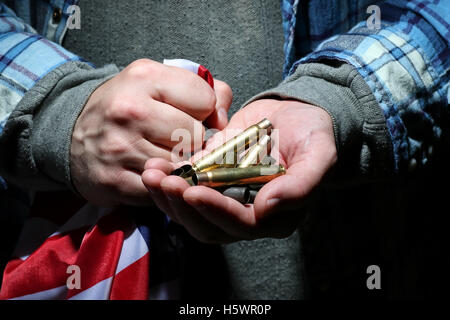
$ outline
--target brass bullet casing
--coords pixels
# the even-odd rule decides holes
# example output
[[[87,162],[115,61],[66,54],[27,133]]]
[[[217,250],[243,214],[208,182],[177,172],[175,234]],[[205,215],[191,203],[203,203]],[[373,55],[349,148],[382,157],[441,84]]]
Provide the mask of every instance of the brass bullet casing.
[[[246,148],[257,140],[259,135],[260,130],[267,130],[268,135],[272,126],[272,125],[268,119],[264,119],[256,124],[248,128],[242,132],[219,147],[213,150],[207,155],[203,157],[197,161],[193,164],[193,168],[196,173],[202,172],[214,169],[221,166],[223,161],[227,156],[228,152],[234,152],[235,162],[236,164],[237,160],[237,155]]]
[[[247,167],[259,164],[266,155],[270,154],[270,150],[271,146],[270,141],[271,139],[269,135],[265,135],[260,139],[257,144],[250,148],[246,154],[241,160],[237,168],[247,168]]]
[[[244,186],[235,186],[233,187],[229,187],[226,189],[222,191],[222,194],[235,200],[241,203],[242,204],[253,204],[255,199],[258,192],[258,190],[251,189],[250,187]]]
[[[276,159],[269,155],[267,155],[261,160],[260,164],[267,165],[275,165],[277,161],[276,160]]]
[[[204,172],[197,172],[192,176],[192,180],[195,185],[201,185],[211,187],[218,187],[230,185],[237,185],[260,184],[266,183],[279,176],[285,174],[285,169],[282,165],[274,166],[257,165],[246,168],[219,168]]]
[[[192,176],[188,176],[190,177],[184,177],[185,181],[191,186],[195,186],[195,185],[192,179]]]
[[[171,175],[175,175],[179,176],[183,178],[187,178],[192,176],[194,172],[192,165],[188,164],[187,164],[178,168],[171,172]]]
[[[186,180],[191,177],[195,172],[192,166],[193,165],[186,164],[179,168],[178,168],[171,172],[171,175],[176,175],[186,179]],[[235,167],[232,165],[221,165],[221,167],[224,167],[228,168]]]
[[[222,192],[222,194],[235,200],[241,203],[242,204],[246,204],[249,202],[250,194],[250,189],[247,187],[229,187]]]
[[[194,170],[193,170],[191,165],[187,164],[186,164],[172,171],[171,174],[172,175],[180,176],[180,177],[185,179],[188,183],[189,185],[193,186],[194,184],[192,180],[192,175],[194,174]]]

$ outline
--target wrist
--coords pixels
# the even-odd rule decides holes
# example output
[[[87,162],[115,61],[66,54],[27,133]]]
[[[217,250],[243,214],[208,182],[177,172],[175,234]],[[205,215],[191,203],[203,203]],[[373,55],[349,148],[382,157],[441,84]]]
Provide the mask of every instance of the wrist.
[[[378,104],[370,89],[354,67],[344,63],[337,66],[330,66],[323,63],[311,63],[309,64],[299,65],[293,75],[288,78],[277,87],[262,93],[252,98],[250,102],[261,99],[273,98],[284,99],[296,99],[319,107],[326,111],[332,120],[334,135],[340,163],[337,167],[337,172],[346,177],[353,177],[359,175],[368,175],[383,176],[390,175],[394,169],[394,160],[391,141],[386,125],[386,121]]]
[[[32,155],[38,169],[57,189],[68,187],[73,190],[70,173],[70,150],[74,125],[86,102],[93,91],[117,71],[116,66],[109,66],[99,69],[93,69],[85,64],[77,63],[68,63],[55,70],[41,81],[34,90],[42,90],[42,86],[51,81],[56,83],[41,101],[41,107],[35,116],[31,138]],[[45,79],[51,76],[55,79]]]

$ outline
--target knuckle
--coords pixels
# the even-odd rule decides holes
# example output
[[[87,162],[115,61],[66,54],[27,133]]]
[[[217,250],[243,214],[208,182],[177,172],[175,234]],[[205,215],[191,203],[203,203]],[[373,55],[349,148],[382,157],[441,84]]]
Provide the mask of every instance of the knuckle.
[[[217,99],[215,91],[201,78],[196,74],[190,71],[180,69],[179,77],[184,83],[188,84],[191,89],[192,87],[192,96],[196,96],[199,103],[198,110],[203,116],[205,118],[215,110]],[[203,118],[200,120],[204,120]]]
[[[130,99],[120,97],[115,99],[114,100],[109,107],[106,112],[106,118],[115,122],[124,122],[136,120],[143,120],[146,115],[145,109],[140,106],[139,104],[135,103]]]
[[[216,95],[226,100],[231,102],[233,98],[233,93],[231,88],[228,84],[224,82],[219,80],[215,80],[215,87]]]
[[[196,114],[195,118],[200,121],[204,120],[214,112],[216,108],[216,103],[217,101],[216,96],[213,90],[212,89],[207,91],[205,90],[201,91],[197,97],[198,104],[197,105]]]
[[[130,146],[127,142],[125,137],[124,137],[120,134],[115,133],[111,133],[106,136],[105,140],[101,143],[99,147],[101,154],[105,156],[114,155],[125,154],[129,152],[130,150]]]
[[[158,63],[149,59],[138,59],[129,64],[127,68],[127,76],[128,76],[134,79],[143,79],[154,75],[155,73],[160,72],[161,67]]]
[[[216,104],[217,102],[217,98],[215,93],[212,89],[205,93],[206,108],[208,112],[212,113],[215,109]]]

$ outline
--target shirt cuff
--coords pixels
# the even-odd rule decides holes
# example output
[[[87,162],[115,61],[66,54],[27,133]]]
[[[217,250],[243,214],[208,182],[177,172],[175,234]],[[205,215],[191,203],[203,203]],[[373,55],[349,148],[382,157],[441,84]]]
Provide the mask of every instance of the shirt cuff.
[[[1,148],[9,153],[1,157],[2,174],[8,182],[34,190],[49,191],[69,188],[75,191],[71,182],[70,167],[70,156],[71,138],[75,122],[93,91],[106,81],[118,73],[118,68],[114,65],[109,65],[102,68],[95,69],[86,63],[75,61],[63,64],[49,73],[39,81],[27,92],[9,117],[0,140]]]
[[[308,63],[299,65],[294,73],[278,86],[274,88],[261,93],[249,100],[246,104],[256,100],[268,98],[293,99],[305,102],[319,107],[327,111],[333,122],[336,145],[338,152],[338,159],[337,172],[354,175],[360,174],[367,175],[390,175],[394,170],[394,161],[391,142],[383,113],[370,89],[354,67],[344,62],[323,60],[319,63]]]

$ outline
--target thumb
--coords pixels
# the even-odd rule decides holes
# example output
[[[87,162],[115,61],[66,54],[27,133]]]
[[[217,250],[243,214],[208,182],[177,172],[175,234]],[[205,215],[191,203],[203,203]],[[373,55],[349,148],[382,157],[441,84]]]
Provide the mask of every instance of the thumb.
[[[205,120],[205,125],[209,128],[215,128],[221,130],[225,128],[228,123],[228,111],[231,105],[233,98],[233,94],[231,89],[229,85],[222,81],[214,79],[214,89],[216,96],[216,104],[214,112]]]
[[[260,190],[254,203],[256,215],[261,217],[275,210],[286,209],[300,208],[312,192],[320,183],[325,175],[336,161],[332,153],[327,152],[319,147],[313,149],[310,154],[306,155],[297,161],[291,164],[287,169],[286,174],[275,179],[268,183]]]
[[[296,163],[286,170],[286,174],[275,179],[268,183],[259,191],[254,204],[256,215],[261,217],[274,210],[285,208],[300,207],[304,200],[319,182],[322,175],[314,170],[309,170],[305,163]]]

